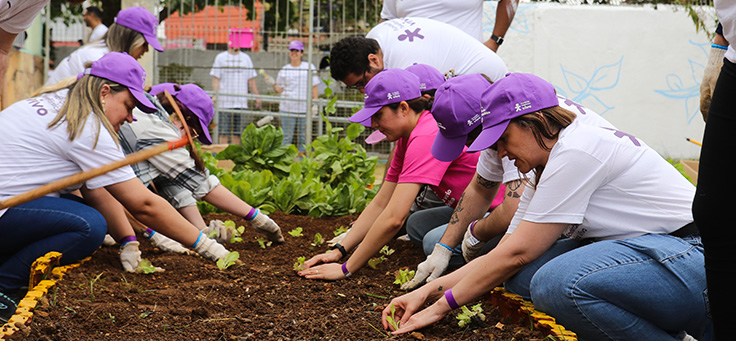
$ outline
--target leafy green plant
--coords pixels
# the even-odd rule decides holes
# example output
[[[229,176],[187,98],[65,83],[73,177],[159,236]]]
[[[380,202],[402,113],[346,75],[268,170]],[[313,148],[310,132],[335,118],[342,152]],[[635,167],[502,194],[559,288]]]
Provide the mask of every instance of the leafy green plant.
[[[408,282],[414,278],[415,272],[414,270],[404,269],[399,269],[396,273],[395,281],[393,282],[394,284],[403,285],[403,284]]]
[[[282,146],[283,132],[281,128],[277,128],[270,124],[262,127],[257,127],[252,123],[246,127],[241,136],[241,144],[229,146],[215,156],[218,160],[222,160],[226,159],[231,160],[235,163],[233,170],[238,171],[246,169],[253,170],[269,170],[279,177],[286,176],[289,172],[289,168],[298,152],[294,145],[286,145]]]
[[[293,237],[299,237],[303,236],[303,228],[301,227],[297,227],[293,229],[287,232],[287,233]]]
[[[341,226],[337,228],[333,231],[334,236],[337,236],[348,231],[348,228],[345,226]]]
[[[316,247],[324,243],[324,240],[321,234],[320,233],[316,233],[314,236],[314,239],[311,245]]]
[[[272,245],[272,241],[268,241],[266,238],[262,237],[258,237],[257,239],[256,237],[256,241],[262,249],[264,249]]]
[[[383,256],[379,256],[381,257],[376,257],[369,259],[368,263],[367,263],[370,268],[375,269],[381,263],[387,259]]]
[[[224,270],[235,264],[236,262],[239,258],[239,253],[236,251],[230,251],[226,256],[222,258],[217,260],[217,265],[220,270]]]
[[[138,266],[137,265],[136,271],[137,273],[150,274],[156,272],[156,269],[148,259],[141,259]]]
[[[400,326],[400,321],[399,321],[395,319],[395,308],[394,304],[390,304],[390,313],[386,318],[387,321],[392,328],[394,330],[398,330]]]
[[[388,245],[384,245],[380,250],[379,253],[383,254],[387,256],[388,256],[394,253],[395,251],[394,249],[390,249]]]
[[[456,316],[456,319],[459,320],[458,325],[461,328],[472,323],[480,323],[481,321],[485,321],[485,316],[483,313],[482,303],[477,303],[479,304],[473,305],[470,310],[464,304],[461,308],[461,313]]]
[[[293,269],[297,271],[301,271],[302,270],[306,259],[304,256],[299,256],[301,257],[298,257],[296,262],[294,263],[293,268]]]

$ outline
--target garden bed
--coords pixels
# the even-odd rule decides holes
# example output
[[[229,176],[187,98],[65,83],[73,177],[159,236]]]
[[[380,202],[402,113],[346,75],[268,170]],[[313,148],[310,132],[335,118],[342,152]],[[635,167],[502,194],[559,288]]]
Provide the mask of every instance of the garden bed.
[[[302,226],[304,237],[294,237],[285,233],[286,243],[263,248],[255,241],[260,235],[247,228],[241,243],[227,244],[229,250],[238,251],[244,264],[221,270],[212,262],[199,257],[160,252],[145,241],[141,241],[142,255],[156,266],[165,268],[166,272],[147,275],[124,273],[120,266],[117,247],[103,247],[82,265],[70,271],[40,299],[27,328],[23,327],[5,339],[62,340],[166,340],[317,340],[322,339],[363,340],[382,339],[386,337],[381,328],[380,312],[390,299],[404,293],[393,283],[396,269],[403,266],[413,269],[426,258],[420,249],[409,242],[394,240],[388,246],[396,251],[375,269],[365,268],[347,280],[331,282],[305,280],[296,275],[293,266],[298,256],[309,256],[327,249],[325,245],[313,246],[315,232],[330,240],[335,228],[351,223],[355,216],[315,219],[303,216],[285,215],[278,212],[271,215],[285,232]],[[454,311],[437,324],[401,338],[433,340],[541,340],[560,327],[543,321],[550,317],[537,318],[525,312],[528,307],[519,300],[497,292],[480,301],[487,316],[486,321],[473,327],[458,328]],[[247,226],[245,222],[228,215],[210,214],[205,218],[232,219],[238,224]],[[575,340],[568,331],[566,335],[566,340]]]

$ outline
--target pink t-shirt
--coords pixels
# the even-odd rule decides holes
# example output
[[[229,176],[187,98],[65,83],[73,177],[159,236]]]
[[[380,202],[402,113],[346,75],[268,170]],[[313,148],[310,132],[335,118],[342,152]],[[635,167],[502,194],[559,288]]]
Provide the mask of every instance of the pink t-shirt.
[[[409,139],[401,138],[396,141],[396,148],[392,162],[384,180],[399,183],[414,183],[429,184],[434,193],[447,205],[454,208],[463,192],[473,178],[480,153],[462,153],[460,157],[451,162],[442,162],[433,157],[431,151],[432,144],[438,131],[437,122],[428,110],[421,114],[416,126],[411,133]],[[491,207],[496,207],[500,203],[498,196]],[[503,199],[502,193],[499,199]]]

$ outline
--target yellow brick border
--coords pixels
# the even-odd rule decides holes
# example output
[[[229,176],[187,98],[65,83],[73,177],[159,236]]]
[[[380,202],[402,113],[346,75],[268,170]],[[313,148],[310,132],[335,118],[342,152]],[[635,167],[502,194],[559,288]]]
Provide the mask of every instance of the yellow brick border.
[[[62,255],[58,252],[49,252],[44,256],[37,259],[31,266],[31,272],[29,280],[29,290],[25,297],[19,302],[16,312],[0,330],[0,340],[4,340],[12,335],[17,331],[30,325],[34,310],[39,300],[43,296],[62,279],[63,275],[70,270],[79,266],[90,259],[92,257],[87,257],[78,263],[57,267]]]
[[[577,341],[578,339],[575,333],[556,323],[554,318],[540,311],[536,310],[531,302],[524,300],[521,296],[507,292],[503,287],[497,287],[490,292],[491,303],[500,309],[502,315],[509,317],[515,323],[522,325],[532,322],[535,329],[543,330],[545,334],[552,335],[556,340]]]

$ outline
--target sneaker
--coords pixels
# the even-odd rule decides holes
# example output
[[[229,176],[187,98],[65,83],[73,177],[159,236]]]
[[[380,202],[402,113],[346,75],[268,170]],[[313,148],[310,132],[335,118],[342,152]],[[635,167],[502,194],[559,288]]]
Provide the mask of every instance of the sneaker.
[[[10,318],[14,315],[17,309],[17,304],[18,298],[12,298],[4,293],[0,291],[0,322],[3,324],[7,323]]]

